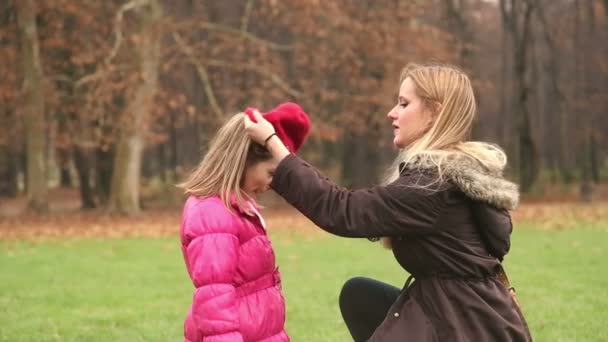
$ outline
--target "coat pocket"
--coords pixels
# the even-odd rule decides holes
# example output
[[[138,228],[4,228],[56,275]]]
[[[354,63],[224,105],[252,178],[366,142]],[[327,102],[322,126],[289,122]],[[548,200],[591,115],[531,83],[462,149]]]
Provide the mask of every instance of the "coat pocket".
[[[403,299],[400,297],[393,305],[382,323],[376,330],[372,336],[368,341],[373,342],[398,342],[408,341],[425,342],[438,341],[437,335],[431,322],[414,298]]]

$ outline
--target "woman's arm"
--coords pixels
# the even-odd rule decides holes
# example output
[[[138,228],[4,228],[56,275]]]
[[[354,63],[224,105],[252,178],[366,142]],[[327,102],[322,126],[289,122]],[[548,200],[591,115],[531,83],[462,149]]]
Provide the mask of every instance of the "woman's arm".
[[[279,163],[271,187],[292,205],[324,230],[337,235],[348,237],[371,237],[396,236],[408,233],[430,233],[444,203],[445,192],[421,189],[410,186],[408,179],[402,177],[391,185],[379,186],[369,189],[353,191],[339,187],[303,160],[289,152],[279,138],[275,135],[273,126],[255,111],[256,124],[246,117],[245,122],[246,131],[254,141],[265,145]]]
[[[434,224],[445,202],[445,191],[433,191],[412,187],[406,175],[390,185],[358,190],[349,190],[336,185],[306,162],[295,155],[289,155],[281,161],[275,173],[271,187],[291,204],[321,228],[333,234],[346,237],[372,237],[395,236],[407,234],[426,234],[434,232]]]

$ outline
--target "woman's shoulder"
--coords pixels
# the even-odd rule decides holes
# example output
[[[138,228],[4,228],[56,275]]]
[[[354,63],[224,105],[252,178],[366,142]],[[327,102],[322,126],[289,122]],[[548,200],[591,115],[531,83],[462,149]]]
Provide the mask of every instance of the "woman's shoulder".
[[[442,193],[457,190],[457,188],[453,182],[449,178],[439,177],[436,172],[425,170],[404,170],[395,181],[394,184],[410,189],[410,191],[426,195]]]
[[[427,163],[420,163],[408,166],[401,171],[400,183],[414,184],[417,188],[439,191],[446,191],[463,194],[471,199],[487,203],[499,208],[512,209],[517,206],[519,199],[519,192],[516,184],[504,178],[502,174],[502,167],[490,167],[471,157],[460,154],[454,154],[443,160],[440,165],[431,159],[424,160]]]

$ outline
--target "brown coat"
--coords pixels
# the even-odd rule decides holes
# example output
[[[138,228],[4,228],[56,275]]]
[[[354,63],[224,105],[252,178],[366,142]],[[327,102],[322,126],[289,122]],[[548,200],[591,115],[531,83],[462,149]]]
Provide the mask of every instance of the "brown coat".
[[[410,164],[393,184],[361,190],[348,190],[335,185],[314,168],[295,155],[289,155],[278,166],[272,184],[272,188],[322,229],[339,236],[367,238],[392,237],[394,256],[401,266],[414,277],[415,281],[404,290],[370,340],[387,342],[398,341],[531,341],[531,336],[523,316],[506,289],[495,276],[497,267],[510,246],[511,220],[507,210],[517,205],[518,197],[517,187],[500,176],[501,170],[489,171],[466,157],[457,158],[443,173],[444,182],[431,184],[426,190],[412,185],[429,184],[435,180],[436,171],[432,165]]]

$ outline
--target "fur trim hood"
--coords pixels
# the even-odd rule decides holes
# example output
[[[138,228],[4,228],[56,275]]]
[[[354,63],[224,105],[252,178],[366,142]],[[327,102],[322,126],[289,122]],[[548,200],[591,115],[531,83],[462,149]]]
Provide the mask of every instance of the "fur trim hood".
[[[503,169],[491,169],[487,168],[477,161],[465,155],[459,154],[448,157],[441,163],[441,168],[439,168],[432,158],[416,158],[407,164],[401,163],[399,169],[400,173],[406,170],[418,171],[423,173],[432,174],[441,174],[442,180],[451,182],[470,198],[474,200],[488,203],[497,208],[511,210],[516,208],[519,203],[519,194],[518,185],[503,178],[502,173]]]

